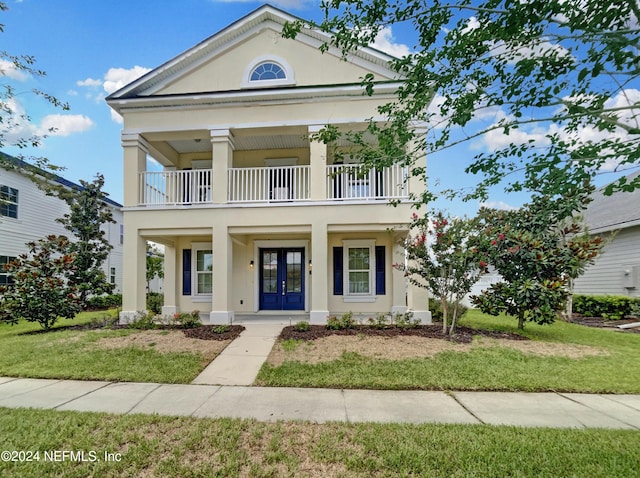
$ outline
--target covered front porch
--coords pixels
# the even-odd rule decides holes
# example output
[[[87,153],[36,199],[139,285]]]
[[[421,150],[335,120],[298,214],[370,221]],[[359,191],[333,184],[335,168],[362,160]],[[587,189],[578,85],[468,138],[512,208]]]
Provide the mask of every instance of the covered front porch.
[[[392,264],[403,260],[403,251],[398,241],[403,232],[391,233],[375,225],[357,231],[349,231],[342,227],[324,224],[309,224],[289,227],[215,225],[211,228],[193,228],[138,231],[137,240],[141,249],[148,240],[165,245],[164,303],[163,315],[199,310],[209,324],[230,324],[242,320],[288,320],[294,323],[304,319],[314,323],[325,323],[329,316],[350,312],[363,316],[374,316],[378,313],[403,312],[410,308],[424,321],[428,321],[426,295],[424,291],[408,284],[402,273],[393,268]],[[136,259],[138,281],[125,289],[121,322],[129,322],[137,310],[144,310],[144,265]]]

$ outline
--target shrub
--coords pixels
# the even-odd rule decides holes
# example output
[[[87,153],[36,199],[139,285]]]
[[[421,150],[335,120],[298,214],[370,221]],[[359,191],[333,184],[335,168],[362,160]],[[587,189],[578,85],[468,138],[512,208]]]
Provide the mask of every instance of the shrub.
[[[383,329],[389,326],[391,322],[390,314],[386,313],[378,313],[375,318],[369,318],[368,321],[371,326],[378,329]]]
[[[420,320],[413,318],[413,311],[408,311],[404,313],[396,313],[393,318],[396,327],[403,329],[407,329],[416,328],[420,325]]]
[[[146,300],[147,304],[147,309],[155,314],[160,314],[162,310],[162,306],[164,305],[164,297],[162,293],[151,292],[147,292]]]
[[[216,334],[222,334],[227,332],[230,330],[230,326],[226,324],[221,324],[223,325],[212,326],[211,331]]]
[[[340,317],[334,316],[329,317],[327,321],[327,328],[333,330],[340,330],[353,328],[356,324],[355,320],[352,312],[347,312]]]
[[[437,322],[442,322],[443,315],[440,300],[430,299],[429,302],[429,309],[432,315],[432,321]],[[469,308],[463,304],[459,303],[457,309],[458,312],[457,317],[460,318],[467,312]],[[453,302],[448,302],[449,315],[451,315],[453,310],[454,304]]]
[[[198,327],[202,325],[200,318],[200,312],[197,310],[195,310],[190,313],[177,313],[173,315],[173,324],[181,328],[186,329]]]
[[[90,297],[86,302],[87,308],[96,310],[114,308],[122,306],[122,294],[109,294],[111,295],[94,296]]]
[[[300,321],[296,323],[294,327],[295,330],[300,332],[304,332],[309,330],[309,322],[305,321]]]
[[[157,327],[156,318],[155,314],[151,312],[146,313],[138,311],[134,320],[129,324],[129,328],[135,329],[146,330],[153,329]]]
[[[619,319],[623,319],[625,316],[634,315],[634,311],[640,308],[640,299],[623,296],[612,295],[608,296],[604,295],[582,295],[576,294],[573,298],[573,311],[585,316],[596,317],[601,317],[614,320]]]

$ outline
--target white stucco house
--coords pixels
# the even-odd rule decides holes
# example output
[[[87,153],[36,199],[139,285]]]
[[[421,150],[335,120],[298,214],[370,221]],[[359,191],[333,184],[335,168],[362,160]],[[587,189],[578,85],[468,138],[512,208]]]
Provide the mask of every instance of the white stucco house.
[[[640,190],[629,192],[619,192],[609,196],[604,195],[604,187],[594,192],[593,199],[584,213],[584,220],[590,233],[601,236],[606,242],[604,248],[593,264],[588,267],[584,274],[574,281],[574,293],[604,295],[626,295],[632,297],[640,297]],[[640,173],[635,173],[628,178],[631,179]]]
[[[36,241],[49,235],[70,235],[68,231],[56,220],[69,212],[69,207],[65,202],[55,197],[47,196],[28,176],[24,168],[30,168],[31,172],[38,169],[0,152],[6,160],[16,163],[17,168],[5,168],[0,165],[0,197],[4,200],[0,205],[0,286],[8,283],[9,277],[2,265],[14,259],[19,255],[27,252],[26,243]],[[104,225],[106,237],[113,247],[103,267],[106,277],[115,287],[114,292],[122,292],[123,254],[123,218],[120,204],[108,199],[107,203],[116,222]],[[81,186],[56,175],[53,180],[69,188],[81,188]]]
[[[295,40],[282,38],[283,24],[296,18],[267,4],[109,96],[106,101],[123,119],[122,144],[124,151],[124,275],[122,323],[128,321],[145,308],[145,241],[152,241],[165,246],[164,314],[197,309],[207,314],[211,323],[231,323],[238,314],[302,316],[314,323],[324,323],[330,314],[411,311],[424,322],[430,321],[425,290],[411,286],[391,264],[404,260],[399,240],[407,234],[412,210],[409,191],[419,193],[426,187],[423,178],[407,178],[403,167],[393,166],[362,176],[354,164],[336,164],[335,151],[349,151],[349,144],[340,141],[329,145],[308,139],[327,123],[344,130],[364,129],[367,119],[379,117],[376,107],[391,100],[401,81],[388,67],[389,55],[365,47],[344,60],[333,48],[323,54],[318,48],[327,38],[319,31],[303,30]],[[370,72],[379,82],[372,97],[365,95],[359,81]],[[389,205],[391,198],[400,202],[396,207]],[[161,171],[147,166],[160,163]]]

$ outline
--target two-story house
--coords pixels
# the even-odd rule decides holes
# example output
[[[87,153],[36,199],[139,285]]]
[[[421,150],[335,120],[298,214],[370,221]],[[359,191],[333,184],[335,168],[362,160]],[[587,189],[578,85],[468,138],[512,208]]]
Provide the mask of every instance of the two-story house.
[[[283,39],[282,27],[294,17],[267,4],[109,96],[106,102],[123,117],[122,143],[124,151],[124,277],[122,322],[127,322],[145,307],[145,241],[153,241],[165,245],[164,314],[196,309],[208,313],[211,323],[232,323],[235,314],[280,314],[308,316],[313,323],[323,323],[331,313],[371,314],[412,310],[418,319],[430,321],[425,290],[411,286],[393,264],[405,260],[400,240],[407,235],[412,208],[408,193],[424,191],[425,183],[421,178],[407,178],[405,169],[397,165],[363,174],[347,160],[338,165],[336,151],[349,153],[350,144],[343,140],[327,145],[309,138],[328,123],[343,130],[363,130],[368,118],[380,118],[376,107],[391,100],[401,82],[388,66],[389,55],[366,47],[343,60],[339,51],[331,49],[323,54],[318,48],[328,38],[320,31],[304,30],[294,39]],[[372,97],[365,95],[359,81],[371,72],[379,82]],[[161,164],[161,171],[147,166]]]
[[[62,235],[69,236],[70,232],[55,220],[70,212],[67,203],[56,197],[46,195],[29,176],[33,172],[37,173],[39,169],[1,153],[6,161],[11,162],[18,167],[10,168],[0,167],[0,197],[3,201],[0,205],[0,285],[6,284],[11,280],[2,265],[13,260],[19,255],[27,252],[26,242],[36,241],[49,235]],[[107,204],[111,211],[115,222],[103,225],[106,238],[113,247],[103,265],[104,272],[108,280],[115,285],[115,292],[122,291],[123,229],[122,205],[107,198]],[[68,188],[78,189],[82,187],[60,176],[54,176],[52,180]]]

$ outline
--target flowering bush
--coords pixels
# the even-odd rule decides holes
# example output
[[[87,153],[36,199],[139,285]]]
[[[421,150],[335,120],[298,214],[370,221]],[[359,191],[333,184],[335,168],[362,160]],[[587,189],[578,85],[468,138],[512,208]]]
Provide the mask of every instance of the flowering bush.
[[[65,236],[49,236],[36,242],[27,243],[28,254],[22,254],[15,260],[5,265],[5,269],[13,278],[13,285],[0,287],[0,321],[15,324],[20,318],[31,322],[37,322],[45,329],[50,329],[59,317],[72,318],[81,310],[78,288],[69,282],[69,277],[75,270],[75,255],[67,254],[69,242]]]
[[[475,250],[484,263],[492,264],[503,279],[471,300],[485,313],[496,315],[503,313],[518,318],[518,327],[523,329],[525,320],[542,324],[552,323],[565,304],[570,293],[570,282],[584,272],[585,267],[594,260],[602,246],[602,239],[585,234],[578,224],[565,214],[572,212],[567,209],[568,200],[560,197],[555,201],[539,196],[519,210],[509,211],[482,208],[478,215],[479,233],[476,237]],[[572,199],[579,206],[587,200],[584,196]]]
[[[417,232],[403,241],[408,258],[407,264],[393,264],[398,269],[404,271],[410,282],[418,286],[427,288],[440,303],[443,317],[443,332],[453,334],[456,320],[459,315],[459,303],[487,268],[486,262],[479,261],[476,252],[469,245],[474,229],[473,221],[465,218],[450,218],[439,212],[434,215],[430,225],[427,217],[421,218],[414,212],[412,219]],[[451,323],[448,331],[448,319],[451,315]]]

